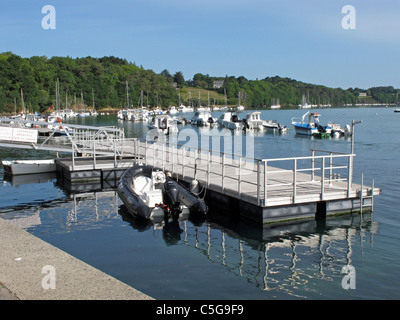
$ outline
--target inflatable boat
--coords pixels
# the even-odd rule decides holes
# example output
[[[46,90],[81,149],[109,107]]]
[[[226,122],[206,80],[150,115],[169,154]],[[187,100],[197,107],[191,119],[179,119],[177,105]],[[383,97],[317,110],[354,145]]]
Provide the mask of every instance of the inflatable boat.
[[[203,200],[191,192],[179,183],[169,177],[160,169],[145,165],[136,165],[124,172],[120,179],[118,187],[118,193],[121,199],[129,211],[134,215],[142,217],[146,219],[158,219],[164,217],[167,213],[176,219],[179,215],[183,210],[188,210],[194,214],[207,214],[207,207]]]

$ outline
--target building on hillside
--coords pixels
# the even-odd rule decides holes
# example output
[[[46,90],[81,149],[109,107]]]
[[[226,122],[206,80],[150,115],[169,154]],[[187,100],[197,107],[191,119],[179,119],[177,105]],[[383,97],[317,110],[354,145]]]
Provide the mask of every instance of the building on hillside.
[[[224,83],[224,80],[215,80],[217,81],[213,81],[213,88],[217,88],[218,89],[222,87]]]

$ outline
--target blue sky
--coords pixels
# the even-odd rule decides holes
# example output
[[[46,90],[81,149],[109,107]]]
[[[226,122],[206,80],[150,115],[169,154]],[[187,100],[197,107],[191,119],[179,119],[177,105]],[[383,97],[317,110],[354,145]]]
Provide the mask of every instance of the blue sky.
[[[101,57],[111,55],[122,58],[159,73],[166,68],[172,74],[180,70],[187,80],[198,72],[212,76],[244,76],[249,79],[259,79],[277,75],[311,83],[344,88],[354,87],[365,88],[390,85],[400,88],[400,1],[396,0],[227,0],[95,0],[48,0],[44,1],[30,0],[0,0],[0,52],[11,51],[23,57],[39,56]],[[47,4],[56,8],[56,30],[46,30],[42,28],[42,8]],[[355,8],[356,29],[342,29],[342,20],[346,15],[341,12],[344,5],[351,5]]]

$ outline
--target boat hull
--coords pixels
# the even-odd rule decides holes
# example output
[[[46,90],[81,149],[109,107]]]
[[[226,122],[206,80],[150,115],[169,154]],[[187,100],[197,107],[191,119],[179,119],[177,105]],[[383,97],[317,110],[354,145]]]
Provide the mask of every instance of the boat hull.
[[[118,194],[126,207],[132,215],[141,217],[147,219],[155,218],[160,218],[164,217],[164,210],[158,207],[148,206],[142,198],[134,191],[132,186],[132,182],[134,178],[140,175],[150,177],[153,170],[152,166],[134,166],[124,172],[120,179],[118,187]]]
[[[54,160],[16,160],[12,161],[1,161],[5,172],[14,175],[21,175],[28,174],[41,173],[56,172],[56,165]]]
[[[300,135],[304,135],[311,136],[314,134],[318,133],[318,129],[314,127],[313,129],[313,127],[295,124],[293,124],[295,131],[296,134]]]
[[[168,206],[168,210],[174,214],[182,212],[181,205],[187,207],[191,213],[205,215],[207,212],[207,207],[203,200],[202,200],[176,181],[170,178],[165,181],[162,186],[163,195],[161,203],[156,206],[149,206],[138,193],[134,191],[132,181],[139,176],[151,177],[153,171],[157,171],[161,169],[156,169],[151,166],[137,165],[125,171],[121,177],[118,186],[118,194],[126,207],[133,216],[139,216],[146,219],[157,219],[164,218],[167,212],[164,209]]]

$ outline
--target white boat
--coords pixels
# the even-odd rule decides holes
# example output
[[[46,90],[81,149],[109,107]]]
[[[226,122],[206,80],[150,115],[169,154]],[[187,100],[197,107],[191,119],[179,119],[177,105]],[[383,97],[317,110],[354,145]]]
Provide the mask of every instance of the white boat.
[[[208,110],[197,110],[193,116],[191,120],[191,124],[199,126],[208,126],[215,123],[215,119],[212,116],[210,111]]]
[[[271,106],[269,107],[272,109],[280,109],[281,107],[279,101],[279,99],[276,99],[276,102],[272,102]]]
[[[188,107],[184,105],[180,105],[178,108],[178,112],[181,113],[189,112],[193,112],[195,110],[191,107]]]
[[[226,112],[222,114],[218,120],[218,124],[221,126],[231,130],[242,129],[243,127],[243,121],[241,121],[238,117],[236,113],[230,112]]]
[[[266,121],[261,119],[261,112],[257,111],[255,111],[247,114],[245,119],[243,120],[246,128],[251,129],[257,129],[261,130],[265,127],[263,125]]]
[[[124,115],[123,110],[119,110],[117,113],[117,119],[122,120],[126,119],[125,118]]]
[[[257,129],[261,130],[263,129],[267,129],[275,131],[284,132],[288,130],[289,129],[285,126],[280,124],[275,120],[262,120],[261,117],[261,112],[257,111],[253,111],[255,112],[248,113],[243,121],[243,124],[246,129]]]
[[[175,106],[170,106],[168,110],[168,113],[171,114],[177,114],[178,112],[178,111]]]
[[[296,134],[303,135],[308,135],[308,136],[324,134],[329,135],[331,134],[332,128],[328,125],[324,126],[320,124],[320,119],[319,121],[320,114],[318,113],[311,113],[308,111],[303,115],[301,119],[292,118],[292,124],[294,127]],[[308,121],[305,121],[305,119],[308,114]]]
[[[271,130],[275,132],[277,131],[281,133],[284,133],[288,131],[289,130],[286,126],[279,123],[275,120],[267,120],[263,123],[263,127],[268,130]]]
[[[10,174],[15,175],[31,174],[38,173],[55,172],[56,168],[55,161],[51,159],[47,160],[6,160],[2,161],[2,166],[3,164],[4,171]]]
[[[155,115],[148,126],[149,129],[154,129],[158,130],[159,133],[168,134],[177,133],[178,129],[176,121],[168,115]]]
[[[299,106],[300,109],[309,109],[313,106],[309,104],[306,99],[305,95],[303,94],[302,102]]]

